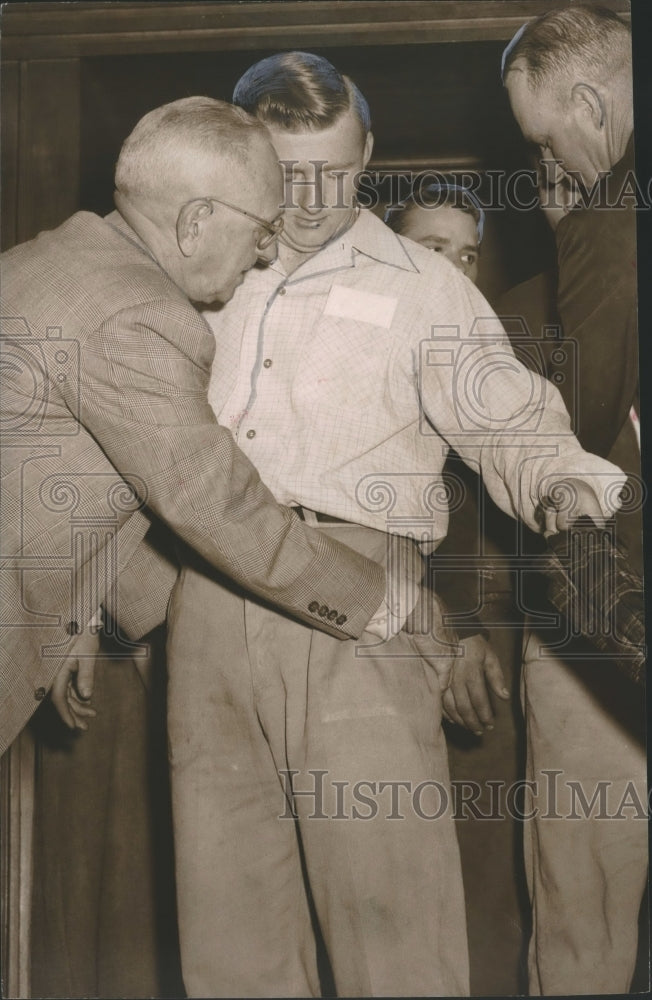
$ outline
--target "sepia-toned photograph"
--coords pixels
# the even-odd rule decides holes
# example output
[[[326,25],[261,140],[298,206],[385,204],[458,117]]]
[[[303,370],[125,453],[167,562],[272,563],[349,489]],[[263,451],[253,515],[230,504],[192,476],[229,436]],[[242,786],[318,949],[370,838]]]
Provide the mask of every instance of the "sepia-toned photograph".
[[[651,528],[644,471],[649,417],[644,396],[652,319],[652,81],[646,0],[246,0],[53,2],[0,6],[1,249],[0,264],[0,995],[4,998],[528,997],[650,994],[649,850],[644,562]]]

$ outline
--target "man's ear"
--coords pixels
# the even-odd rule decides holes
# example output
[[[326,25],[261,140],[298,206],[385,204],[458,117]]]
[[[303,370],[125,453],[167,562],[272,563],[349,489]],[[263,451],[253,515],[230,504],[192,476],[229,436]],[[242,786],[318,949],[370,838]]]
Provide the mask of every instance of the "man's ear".
[[[366,166],[370,159],[372,154],[374,143],[374,138],[373,134],[370,130],[366,136],[364,148],[363,153],[363,167],[367,167]]]
[[[605,109],[603,100],[600,94],[591,85],[584,83],[578,83],[573,86],[571,94],[571,99],[576,110],[590,117],[591,122],[596,130],[602,129],[605,122]]]
[[[186,257],[191,257],[197,249],[202,232],[204,220],[212,214],[212,207],[210,203],[198,199],[186,203],[179,212],[176,225],[177,241],[181,253]]]

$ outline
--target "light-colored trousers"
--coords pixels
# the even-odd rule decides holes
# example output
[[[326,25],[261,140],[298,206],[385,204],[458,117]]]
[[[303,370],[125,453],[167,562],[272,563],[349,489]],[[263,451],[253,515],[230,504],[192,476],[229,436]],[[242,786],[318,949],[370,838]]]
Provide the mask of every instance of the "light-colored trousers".
[[[437,675],[414,651],[405,634],[383,645],[374,653],[302,626],[189,569],[184,572],[169,637],[169,728],[180,935],[184,981],[189,997],[320,996],[311,905],[314,909],[339,996],[386,996],[467,995],[468,960],[460,863],[450,804],[445,802],[449,780]],[[326,529],[367,555],[381,557],[386,543],[385,534],[356,526],[336,525]]]
[[[534,918],[528,961],[530,995],[626,993],[630,987],[636,960],[639,910],[647,876],[648,848],[644,722],[645,692],[620,676],[610,664],[594,660],[562,660],[553,655],[532,631],[526,637],[522,681],[522,697],[527,726],[527,780],[536,782],[538,794],[526,793],[526,810],[538,808],[538,816],[524,822],[525,863]]]

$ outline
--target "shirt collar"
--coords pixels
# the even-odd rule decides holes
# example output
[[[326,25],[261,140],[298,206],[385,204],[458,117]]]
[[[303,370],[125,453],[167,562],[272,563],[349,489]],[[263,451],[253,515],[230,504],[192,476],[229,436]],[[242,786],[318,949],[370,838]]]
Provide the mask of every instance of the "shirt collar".
[[[358,256],[364,256],[389,266],[419,274],[419,269],[411,257],[404,242],[388,227],[369,210],[361,209],[357,218],[353,224],[345,233],[338,236],[297,268],[287,280],[287,284],[320,274],[355,267]],[[270,265],[273,269],[282,273],[282,267],[278,263]]]
[[[409,254],[404,241],[369,210],[362,210],[356,222],[347,235],[351,235],[352,248],[356,252],[362,254],[382,263],[404,270],[419,273],[419,269]]]

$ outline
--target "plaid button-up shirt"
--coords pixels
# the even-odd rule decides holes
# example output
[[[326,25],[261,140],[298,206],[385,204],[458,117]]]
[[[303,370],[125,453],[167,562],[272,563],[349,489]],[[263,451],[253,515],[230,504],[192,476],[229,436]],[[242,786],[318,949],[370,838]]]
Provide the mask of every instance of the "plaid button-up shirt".
[[[280,502],[301,505],[343,519],[399,534],[413,533],[430,548],[446,535],[449,505],[458,502],[460,486],[454,479],[442,480],[442,468],[450,444],[481,474],[496,504],[538,531],[535,510],[554,479],[567,475],[588,477],[608,513],[622,478],[614,465],[584,452],[570,430],[570,419],[557,389],[518,362],[491,307],[473,285],[443,257],[394,234],[370,212],[362,210],[353,226],[287,276],[279,262],[250,271],[228,305],[204,314],[217,339],[209,399],[220,423],[228,427]]]

